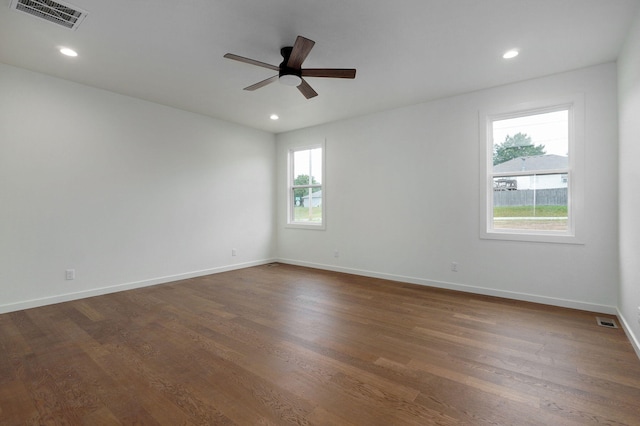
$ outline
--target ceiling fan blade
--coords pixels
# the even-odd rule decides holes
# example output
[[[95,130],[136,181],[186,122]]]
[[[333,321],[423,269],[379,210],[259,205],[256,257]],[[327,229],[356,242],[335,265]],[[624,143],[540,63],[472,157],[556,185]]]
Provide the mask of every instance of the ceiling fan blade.
[[[276,76],[271,77],[259,82],[245,88],[242,90],[253,91],[260,88],[265,86],[278,80],[279,76],[275,75]]]
[[[315,42],[304,37],[298,36],[295,42],[290,55],[289,59],[287,63],[287,67],[294,69],[300,69],[303,62],[306,58],[313,47]]]
[[[223,56],[226,58],[231,59],[249,64],[258,66],[270,69],[275,71],[279,71],[279,67],[259,61],[247,58],[233,54],[229,53],[228,53]]]
[[[302,69],[301,72],[302,76],[309,77],[318,77],[337,78],[354,79],[356,74],[356,69]]]
[[[302,78],[302,83],[298,86],[297,87],[300,92],[308,99],[312,98],[318,95],[318,93],[303,79]]]

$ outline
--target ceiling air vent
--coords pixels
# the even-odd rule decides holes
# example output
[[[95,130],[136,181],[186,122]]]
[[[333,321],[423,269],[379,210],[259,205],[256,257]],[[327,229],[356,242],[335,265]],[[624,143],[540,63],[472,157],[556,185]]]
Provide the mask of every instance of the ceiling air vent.
[[[49,0],[12,0],[10,8],[43,19],[72,30],[76,30],[87,14],[87,12],[72,5],[57,2]]]

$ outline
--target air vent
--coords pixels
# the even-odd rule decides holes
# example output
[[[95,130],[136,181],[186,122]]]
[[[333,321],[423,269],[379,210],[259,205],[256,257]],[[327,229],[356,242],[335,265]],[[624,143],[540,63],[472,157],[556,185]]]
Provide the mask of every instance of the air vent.
[[[613,319],[597,317],[596,316],[597,324],[604,327],[613,328],[618,328],[618,327]]]
[[[49,0],[12,0],[10,7],[15,10],[40,18],[72,30],[76,30],[88,13],[72,5],[56,2]]]

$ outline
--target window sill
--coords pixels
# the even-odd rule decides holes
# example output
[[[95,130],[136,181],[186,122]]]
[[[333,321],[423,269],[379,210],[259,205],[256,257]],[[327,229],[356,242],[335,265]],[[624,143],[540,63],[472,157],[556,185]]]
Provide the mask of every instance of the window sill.
[[[316,224],[296,223],[288,223],[284,228],[295,229],[318,230],[325,230],[326,228],[327,227],[323,224]]]
[[[480,238],[490,240],[515,241],[525,242],[544,243],[563,244],[584,245],[583,241],[574,235],[567,234],[547,233],[521,233],[523,232],[516,233],[508,231],[500,232],[502,231],[486,231],[481,233]]]

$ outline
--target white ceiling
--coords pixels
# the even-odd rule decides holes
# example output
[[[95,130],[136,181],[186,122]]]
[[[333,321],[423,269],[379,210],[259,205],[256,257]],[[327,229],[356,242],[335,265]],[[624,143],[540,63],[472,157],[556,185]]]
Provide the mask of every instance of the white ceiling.
[[[276,133],[597,64],[615,60],[639,6],[640,0],[236,0],[75,0],[65,1],[90,13],[75,32],[10,9],[10,0],[0,0],[0,62],[56,76],[61,78]],[[274,71],[222,58],[228,52],[277,65],[281,62],[280,47],[292,45],[298,34],[317,42],[302,68],[357,68],[356,80],[312,78],[306,79],[320,95],[307,101],[296,89],[275,83],[250,93],[242,88],[274,75]],[[60,56],[57,49],[63,45],[78,50],[78,58]],[[509,62],[501,58],[503,52],[511,48],[519,48],[522,54]],[[268,118],[274,112],[282,118],[275,122]]]

